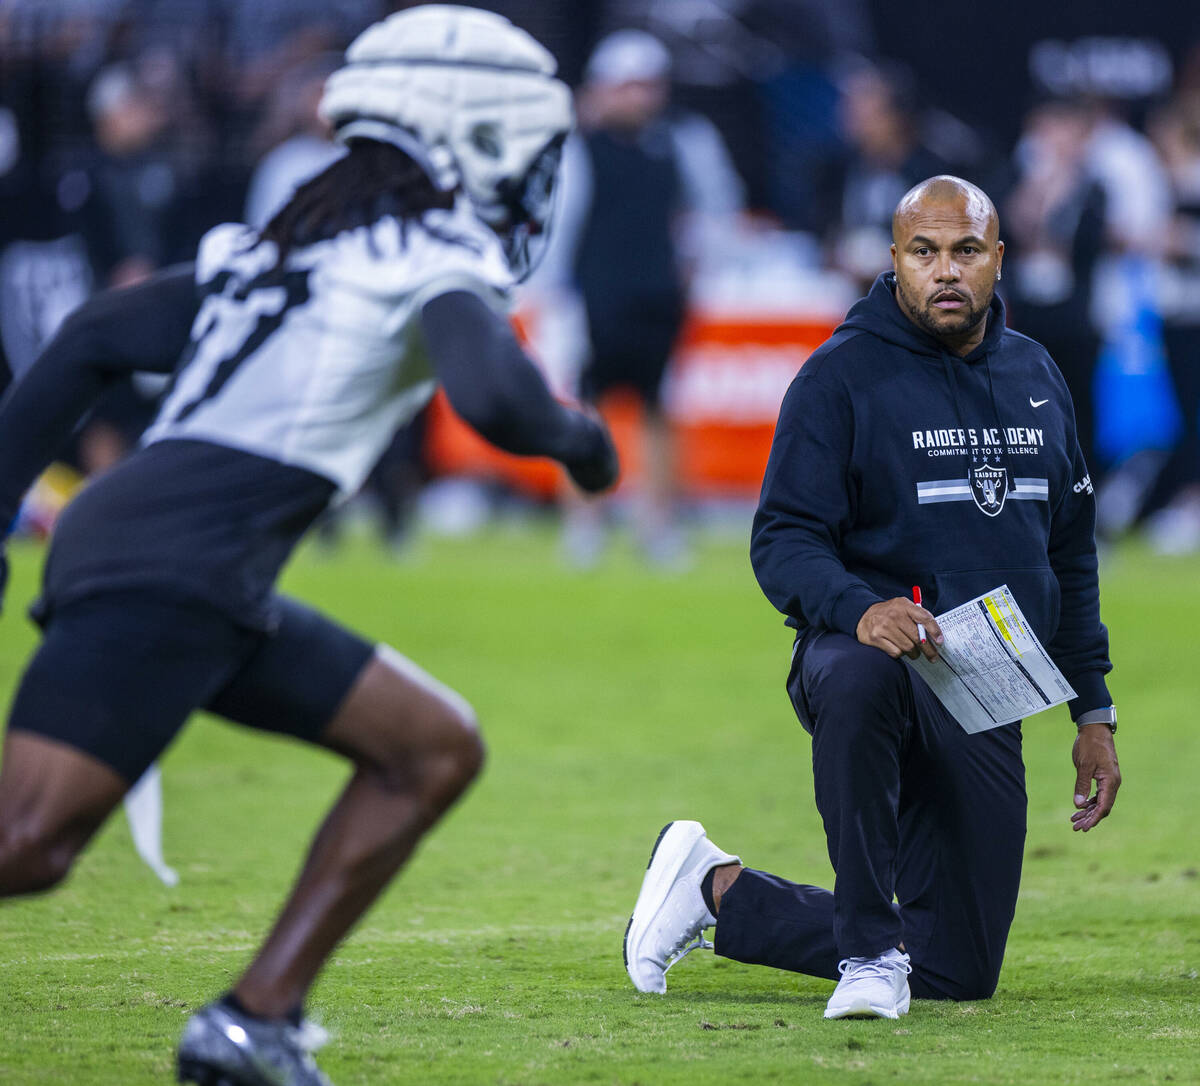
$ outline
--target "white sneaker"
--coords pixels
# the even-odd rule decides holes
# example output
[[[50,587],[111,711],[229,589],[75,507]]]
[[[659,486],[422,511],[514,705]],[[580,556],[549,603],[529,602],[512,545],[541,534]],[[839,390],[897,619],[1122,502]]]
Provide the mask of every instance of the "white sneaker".
[[[836,1019],[850,1017],[878,1017],[894,1019],[909,1012],[910,992],[907,978],[911,972],[910,957],[895,948],[876,958],[851,958],[841,961],[838,968],[842,976],[824,1012],[825,1019]]]
[[[708,840],[702,824],[692,821],[674,821],[665,826],[655,843],[637,901],[625,933],[623,952],[626,969],[635,987],[642,992],[665,993],[665,972],[692,950],[713,945],[702,937],[701,932],[717,922],[705,903],[699,886],[712,867],[740,862],[738,857],[725,853]]]

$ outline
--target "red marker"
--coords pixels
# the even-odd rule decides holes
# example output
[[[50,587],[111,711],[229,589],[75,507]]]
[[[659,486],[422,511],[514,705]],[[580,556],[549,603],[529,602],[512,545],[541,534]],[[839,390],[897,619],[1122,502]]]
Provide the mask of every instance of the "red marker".
[[[914,585],[912,588],[912,595],[913,601],[917,606],[922,606],[922,596],[919,586]],[[918,636],[920,643],[924,644],[927,640],[926,630],[921,622],[917,623]]]

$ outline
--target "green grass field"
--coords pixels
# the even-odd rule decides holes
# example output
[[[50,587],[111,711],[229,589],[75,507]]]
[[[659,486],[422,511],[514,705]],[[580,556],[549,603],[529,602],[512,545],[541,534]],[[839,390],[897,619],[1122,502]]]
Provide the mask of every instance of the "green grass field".
[[[823,1022],[830,984],[695,954],[673,971],[665,998],[635,994],[621,966],[621,938],[655,834],[672,817],[700,818],[718,843],[755,865],[823,884],[831,877],[812,792],[808,739],[795,722],[783,688],[790,638],[753,583],[742,540],[709,542],[688,577],[656,578],[623,552],[588,576],[562,571],[548,530],[503,527],[474,542],[423,542],[412,560],[392,563],[366,543],[351,543],[334,557],[306,550],[287,573],[286,587],[374,637],[391,642],[471,698],[482,720],[491,752],[484,776],[328,967],[309,1008],[335,1035],[320,1061],[338,1086],[423,1084],[990,1083],[1200,1083],[1200,636],[1200,562],[1153,560],[1132,545],[1106,557],[1102,598],[1112,636],[1124,784],[1114,816],[1088,836],[1070,832],[1073,726],[1061,709],[1028,722],[1025,733],[1031,804],[1025,881],[998,996],[981,1004],[916,1003],[906,1020]],[[168,891],[135,858],[123,817],[108,826],[60,891],[0,908],[0,1082],[7,1086],[138,1086],[169,1081],[174,1046],[188,1011],[229,985],[272,916],[314,827],[346,772],[329,756],[197,718],[165,760],[166,852],[184,881]],[[20,614],[36,583],[40,552],[15,547],[14,580],[0,629],[0,679],[7,699],[36,635]]]

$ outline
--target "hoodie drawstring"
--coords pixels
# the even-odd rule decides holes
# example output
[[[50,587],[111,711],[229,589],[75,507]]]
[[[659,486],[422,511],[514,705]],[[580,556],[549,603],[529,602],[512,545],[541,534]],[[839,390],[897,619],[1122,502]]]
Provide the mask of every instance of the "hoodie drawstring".
[[[1005,433],[1005,429],[1001,420],[995,393],[988,356],[984,354],[983,365],[985,370],[993,416],[998,431],[1003,439]],[[998,466],[1007,468],[1007,458],[1004,452],[1005,442],[1002,441],[997,451]],[[1009,480],[1015,492],[1016,487],[1015,480]]]
[[[1007,468],[1007,459],[1004,453],[1004,429],[1001,421],[988,359],[986,354],[982,362],[986,376],[994,423],[1002,440],[995,445],[994,468]],[[948,352],[941,351],[941,359],[947,382],[950,388],[959,427],[966,431],[965,413],[963,409],[960,390],[955,371],[955,364]],[[981,445],[970,445],[970,462],[967,472],[968,483],[974,485],[973,472],[975,468],[988,465],[990,457],[980,452]],[[1010,484],[1015,488],[1015,483],[1010,479]]]

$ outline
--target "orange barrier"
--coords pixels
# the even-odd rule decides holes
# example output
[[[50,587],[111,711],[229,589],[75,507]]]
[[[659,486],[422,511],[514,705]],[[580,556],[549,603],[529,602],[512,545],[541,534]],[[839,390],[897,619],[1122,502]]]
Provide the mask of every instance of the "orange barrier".
[[[791,380],[812,351],[832,333],[836,320],[808,319],[798,320],[693,312],[678,343],[665,391],[665,407],[676,437],[681,487],[688,497],[755,497],[759,489],[780,404]],[[435,474],[464,474],[501,481],[543,499],[555,496],[562,475],[551,461],[513,457],[491,448],[460,421],[440,392],[432,405],[427,429],[426,456]],[[617,396],[600,405],[622,456],[622,486],[637,482],[641,473],[639,405],[633,396]]]

